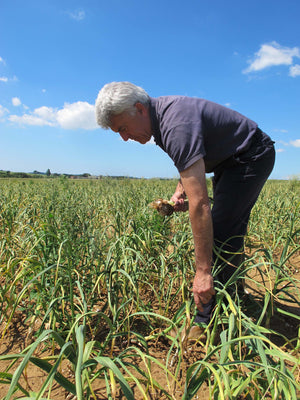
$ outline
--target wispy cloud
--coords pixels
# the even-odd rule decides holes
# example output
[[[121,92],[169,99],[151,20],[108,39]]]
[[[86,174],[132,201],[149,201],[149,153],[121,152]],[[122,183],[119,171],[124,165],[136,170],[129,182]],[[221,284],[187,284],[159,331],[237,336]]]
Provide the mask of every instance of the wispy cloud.
[[[13,78],[9,78],[5,76],[1,76],[3,77],[0,77],[0,82],[2,82],[6,83],[12,81],[10,82],[16,81],[14,82],[18,81],[18,79],[15,75]]]
[[[70,16],[71,20],[72,19],[76,21],[80,21],[84,19],[85,19],[85,11],[82,9],[78,9],[74,11],[70,11],[66,13]]]
[[[0,77],[0,82],[7,83],[10,81],[16,81],[18,80],[16,76],[15,76],[11,78],[3,75],[1,76]],[[0,56],[0,65],[6,66],[6,63],[4,59]]]
[[[63,129],[72,130],[79,129],[90,130],[98,128],[96,122],[94,106],[86,102],[79,101],[71,104],[66,103],[63,108],[59,109],[44,106],[37,108],[33,111],[22,115],[11,115],[7,118],[10,122],[25,126],[27,125],[36,126],[41,126],[60,127]]]
[[[273,129],[273,132],[286,133],[288,133],[288,130],[284,129]]]
[[[9,112],[9,110],[0,104],[0,121],[1,119],[1,118]]]
[[[276,140],[276,143],[284,146],[287,147],[291,146],[294,147],[300,148],[300,139],[296,139],[296,140],[285,141],[281,140]],[[285,150],[282,149],[277,150],[278,152],[283,151]]]
[[[300,48],[296,47],[291,48],[282,46],[274,41],[270,43],[262,44],[258,52],[256,52],[253,58],[249,63],[249,67],[242,72],[247,74],[253,72],[259,71],[268,68],[276,66],[283,65],[291,66],[290,69],[289,75],[293,77],[300,75],[300,66],[296,64],[297,65],[292,65],[294,61],[294,58],[300,58]]]
[[[295,65],[290,67],[289,74],[291,77],[295,77],[300,75],[300,65],[298,64]]]

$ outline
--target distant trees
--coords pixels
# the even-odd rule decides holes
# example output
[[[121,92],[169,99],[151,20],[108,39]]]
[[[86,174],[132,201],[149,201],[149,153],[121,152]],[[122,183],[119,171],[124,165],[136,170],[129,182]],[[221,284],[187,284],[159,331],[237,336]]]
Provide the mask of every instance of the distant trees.
[[[32,171],[34,172],[27,173],[23,172],[19,172],[5,171],[0,169],[0,178],[35,178],[33,179],[40,178],[48,178],[50,177],[54,179],[55,178],[63,177],[73,179],[100,179],[102,178],[101,174],[100,176],[93,176],[89,173],[77,174],[69,174],[51,173],[50,169],[48,168],[46,172],[41,172],[37,170]]]
[[[0,178],[28,178],[29,176],[29,174],[22,172],[16,172],[6,171],[0,170]]]

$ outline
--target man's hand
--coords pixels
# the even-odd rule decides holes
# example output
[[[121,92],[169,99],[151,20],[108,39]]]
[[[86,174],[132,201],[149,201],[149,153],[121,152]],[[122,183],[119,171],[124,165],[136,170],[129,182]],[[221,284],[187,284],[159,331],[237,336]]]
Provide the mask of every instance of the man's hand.
[[[171,200],[174,204],[174,209],[177,213],[179,211],[184,212],[188,211],[189,207],[188,201],[181,198],[180,198],[176,200],[175,201],[174,196],[172,196]]]
[[[180,180],[179,180],[174,194],[173,195],[170,200],[174,203],[174,209],[177,213],[179,211],[183,211],[183,212],[188,210],[188,202],[184,200],[187,198],[182,184]]]
[[[201,313],[203,310],[202,304],[205,304],[209,302],[215,293],[213,278],[211,274],[198,270],[196,273],[193,284],[193,291],[195,304],[197,308]]]

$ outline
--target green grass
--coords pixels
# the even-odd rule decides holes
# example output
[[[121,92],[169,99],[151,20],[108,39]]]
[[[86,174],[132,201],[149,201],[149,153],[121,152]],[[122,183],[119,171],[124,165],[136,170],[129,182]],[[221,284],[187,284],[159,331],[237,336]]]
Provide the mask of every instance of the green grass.
[[[190,289],[194,271],[192,236],[187,213],[164,218],[147,206],[158,197],[170,198],[176,186],[176,180],[148,180],[110,179],[73,181],[61,178],[54,180],[0,180],[0,277],[1,281],[0,316],[2,340],[8,335],[17,315],[22,315],[30,339],[22,352],[3,354],[0,359],[8,365],[0,374],[0,383],[7,386],[6,400],[15,398],[50,399],[54,383],[79,399],[98,399],[97,387],[105,388],[107,399],[118,398],[120,391],[126,399],[193,399],[205,388],[210,399],[299,399],[299,311],[299,276],[294,265],[300,250],[300,182],[268,182],[252,212],[246,243],[249,255],[243,265],[247,283],[258,291],[257,295],[253,291],[247,299],[229,296],[226,286],[217,292],[217,304],[205,343],[190,350],[179,339],[181,330],[192,323],[194,307]],[[29,365],[34,365],[46,372],[46,378],[37,392],[31,392],[21,378]],[[274,318],[293,325],[294,336],[274,327]],[[156,358],[152,351],[162,347],[165,352],[163,359]],[[61,365],[67,363],[72,376],[64,376]],[[178,331],[177,339],[170,336],[171,328]],[[237,279],[241,271],[237,272],[231,283]],[[153,370],[160,370],[161,380]]]

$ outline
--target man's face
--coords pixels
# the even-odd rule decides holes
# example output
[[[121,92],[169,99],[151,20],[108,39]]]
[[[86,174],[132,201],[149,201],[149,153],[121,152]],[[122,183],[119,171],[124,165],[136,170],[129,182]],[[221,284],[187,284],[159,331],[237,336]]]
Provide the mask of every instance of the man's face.
[[[121,114],[112,117],[110,127],[114,132],[119,133],[123,140],[126,141],[130,139],[138,142],[144,144],[148,142],[151,138],[151,123],[148,108],[140,103],[135,104],[136,112],[135,116],[125,112]]]

